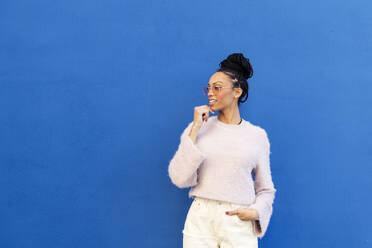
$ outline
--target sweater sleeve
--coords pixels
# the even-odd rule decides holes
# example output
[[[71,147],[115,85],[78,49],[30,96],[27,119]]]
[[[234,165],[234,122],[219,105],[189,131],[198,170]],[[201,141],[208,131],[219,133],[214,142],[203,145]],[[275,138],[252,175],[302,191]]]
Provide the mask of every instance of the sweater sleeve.
[[[259,156],[256,166],[253,170],[255,179],[254,183],[256,196],[255,201],[249,208],[255,209],[258,213],[259,219],[254,221],[254,228],[256,233],[258,237],[262,239],[265,234],[269,224],[273,209],[272,205],[273,205],[276,190],[273,183],[271,174],[270,165],[270,145],[269,140],[267,136],[266,131],[264,131],[264,143],[262,151]]]
[[[197,170],[206,157],[192,140],[189,136],[192,126],[192,122],[190,122],[188,126],[184,129],[180,139],[180,143],[176,152],[173,157],[170,161],[168,168],[168,173],[171,180],[173,184],[180,188],[184,188],[191,187],[197,185]]]

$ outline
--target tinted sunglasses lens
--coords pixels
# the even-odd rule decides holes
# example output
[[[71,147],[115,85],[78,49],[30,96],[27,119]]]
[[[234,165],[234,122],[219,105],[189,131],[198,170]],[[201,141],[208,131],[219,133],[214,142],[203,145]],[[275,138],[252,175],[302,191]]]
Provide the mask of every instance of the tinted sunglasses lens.
[[[204,87],[203,90],[204,95],[208,96],[208,87]]]

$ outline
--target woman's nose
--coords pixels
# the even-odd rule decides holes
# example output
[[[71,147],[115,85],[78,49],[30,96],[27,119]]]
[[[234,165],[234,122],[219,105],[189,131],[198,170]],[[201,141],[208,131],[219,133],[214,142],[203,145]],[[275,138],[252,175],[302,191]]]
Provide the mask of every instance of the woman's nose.
[[[211,89],[209,89],[208,92],[208,97],[213,96],[215,96],[213,94],[213,90]]]

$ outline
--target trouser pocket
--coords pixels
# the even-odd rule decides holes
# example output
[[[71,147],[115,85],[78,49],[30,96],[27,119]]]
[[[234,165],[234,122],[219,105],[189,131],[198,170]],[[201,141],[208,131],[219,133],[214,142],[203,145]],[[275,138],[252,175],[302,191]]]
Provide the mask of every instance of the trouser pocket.
[[[236,214],[232,216],[228,216],[233,218],[234,222],[235,223],[240,226],[244,226],[247,227],[253,231],[254,220],[243,220],[239,218],[238,214]],[[231,210],[246,209],[248,209],[250,205],[244,205],[240,204],[230,203]]]

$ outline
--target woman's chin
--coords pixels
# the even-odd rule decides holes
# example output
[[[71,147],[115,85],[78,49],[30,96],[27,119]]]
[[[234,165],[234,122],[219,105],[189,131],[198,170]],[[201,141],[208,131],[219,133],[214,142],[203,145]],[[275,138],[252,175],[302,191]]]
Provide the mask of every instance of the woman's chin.
[[[211,104],[210,109],[215,112],[216,111],[218,110],[216,108],[213,104],[212,106]]]

